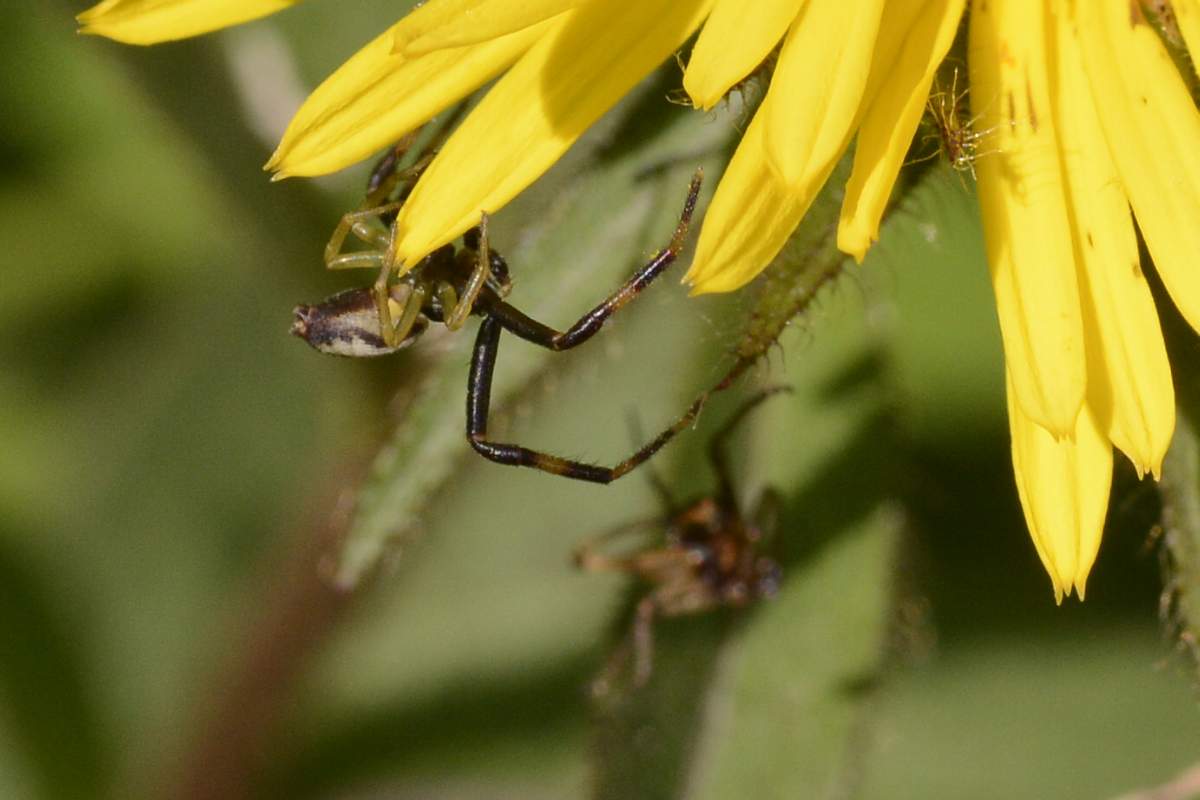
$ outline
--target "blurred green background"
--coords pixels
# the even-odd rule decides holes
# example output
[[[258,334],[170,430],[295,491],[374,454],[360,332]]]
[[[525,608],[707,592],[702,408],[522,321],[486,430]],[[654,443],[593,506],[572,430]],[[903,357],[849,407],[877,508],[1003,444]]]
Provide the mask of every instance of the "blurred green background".
[[[874,252],[790,330],[750,382],[795,384],[796,396],[771,401],[741,438],[739,480],[748,497],[772,483],[790,498],[784,545],[795,550],[785,592],[712,640],[692,636],[705,619],[667,625],[657,681],[676,681],[684,714],[645,722],[615,747],[585,690],[626,619],[627,581],[577,573],[568,562],[574,543],[615,523],[656,513],[655,496],[638,476],[602,489],[488,464],[466,452],[459,429],[469,338],[436,333],[400,358],[371,364],[323,358],[287,335],[291,309],[359,279],[323,271],[319,253],[339,214],[357,203],[366,168],[320,180],[270,184],[260,168],[303,93],[403,11],[394,2],[306,3],[273,19],[195,41],[142,50],[75,35],[71,18],[83,4],[20,2],[0,30],[0,222],[4,239],[0,354],[0,797],[581,797],[624,764],[687,730],[696,745],[678,761],[684,777],[643,795],[883,798],[1105,798],[1166,780],[1200,758],[1195,676],[1159,620],[1158,495],[1120,464],[1108,527],[1086,602],[1057,606],[1022,523],[1010,473],[999,345],[973,196],[955,175],[935,173],[903,202]],[[539,185],[498,216],[497,244],[515,271],[514,303],[553,324],[567,325],[665,239],[695,163],[716,175],[731,120],[674,110],[662,128],[647,125],[640,104],[662,98],[653,86],[616,110]],[[664,424],[717,375],[752,295],[691,300],[669,276],[585,349],[552,358],[506,339],[499,363],[498,432],[544,448],[612,463],[627,451],[629,410],[650,430]],[[376,449],[416,407],[426,415],[396,442],[409,471],[449,472],[409,507],[418,523],[355,593],[334,590],[339,530]],[[710,486],[702,455],[706,434],[738,401],[731,395],[658,461],[681,494]],[[751,725],[739,710],[785,705],[824,669],[846,710],[825,718],[798,699],[787,723]],[[739,776],[737,764],[767,751],[784,779]],[[710,660],[709,640],[722,650],[720,669],[692,680],[675,662]]]

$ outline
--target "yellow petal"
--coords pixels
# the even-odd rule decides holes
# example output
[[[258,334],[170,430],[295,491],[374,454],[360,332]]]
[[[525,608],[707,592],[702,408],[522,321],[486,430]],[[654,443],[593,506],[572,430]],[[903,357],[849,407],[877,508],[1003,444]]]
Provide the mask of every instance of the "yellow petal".
[[[785,91],[790,100],[760,107],[759,114],[768,114],[764,133],[769,162],[783,181],[803,192],[808,191],[815,175],[828,172],[844,150],[861,108],[884,0],[807,0],[786,38],[772,82],[771,92]]]
[[[1088,575],[1097,555],[1105,518],[1111,482],[1112,462],[1111,446],[1088,407],[1082,409],[1071,437],[1056,438],[1026,415],[1017,400],[1011,374],[1006,381],[1014,473],[1024,515],[1037,552],[1053,583],[1057,601],[1075,589],[1083,600]]]
[[[1127,200],[1102,133],[1097,113],[1082,65],[1078,42],[1068,18],[1065,0],[1057,0],[1060,15],[1056,21],[1055,118],[1066,176],[1078,272],[1088,374],[1088,404],[1113,444],[1129,456],[1140,474],[1150,471],[1157,477],[1173,432],[1175,407],[1171,372],[1155,306],[1139,264],[1138,247]]]
[[[398,255],[408,266],[477,223],[482,211],[495,212],[545,171],[599,117],[682,44],[700,24],[711,6],[711,0],[660,0],[656,2],[589,3],[546,24],[554,26],[492,88],[426,170],[397,219]]]
[[[812,203],[846,147],[854,128],[854,114],[838,119],[817,117],[792,124],[809,126],[791,138],[820,142],[798,182],[787,181],[773,163],[769,141],[772,127],[788,116],[774,110],[779,105],[794,107],[809,101],[815,80],[801,69],[808,34],[797,36],[803,25],[834,25],[828,17],[837,17],[829,0],[809,0],[789,35],[767,94],[736,151],[705,216],[693,265],[683,280],[692,284],[694,293],[730,291],[748,283],[779,252]],[[823,86],[824,97],[819,106],[839,105],[848,93],[860,100],[866,77],[866,68],[857,89],[835,83]],[[874,42],[874,32],[865,39]],[[827,30],[822,36],[833,37]]]
[[[391,52],[392,31],[385,32],[347,61],[309,96],[289,125],[280,144],[265,168],[277,170],[278,177],[324,175],[362,160],[401,137],[512,65],[555,22],[548,22],[475,46],[447,50],[408,60]]]
[[[1043,0],[977,0],[973,3],[970,30],[971,95],[977,133],[988,132],[987,147],[996,149],[979,157],[975,165],[987,253],[1008,368],[1019,403],[1027,416],[1057,436],[1070,436],[1084,400],[1085,362],[1075,264],[1050,98]]]
[[[717,0],[692,51],[682,83],[696,107],[707,110],[716,105],[732,86],[752,72],[781,40],[803,4],[804,0],[756,0],[752,11],[747,10],[745,0]]]
[[[480,43],[522,30],[592,0],[523,0],[517,4],[509,0],[431,0],[409,13],[394,30],[394,51],[410,58],[438,50]]]
[[[265,16],[295,4],[298,0],[105,0],[75,17],[81,26],[80,33],[99,35],[126,43],[144,45],[190,37]]]
[[[952,43],[963,11],[964,0],[893,0],[885,6],[865,94],[866,111],[862,117],[852,173],[846,187],[838,232],[838,247],[861,263],[871,243],[877,240],[880,222],[910,142],[919,124],[936,70]]]
[[[1101,123],[1119,173],[1159,275],[1182,315],[1200,332],[1200,271],[1197,267],[1200,242],[1200,116],[1178,72],[1155,32],[1143,21],[1132,21],[1127,7],[1114,3],[1078,2],[1076,9],[1084,58]]]
[[[693,294],[732,291],[750,281],[778,253],[800,221],[812,200],[801,198],[782,182],[767,163],[762,137],[764,118],[761,108],[743,137],[718,187],[705,217],[693,262],[683,281],[693,286]],[[772,102],[770,93],[764,103]]]

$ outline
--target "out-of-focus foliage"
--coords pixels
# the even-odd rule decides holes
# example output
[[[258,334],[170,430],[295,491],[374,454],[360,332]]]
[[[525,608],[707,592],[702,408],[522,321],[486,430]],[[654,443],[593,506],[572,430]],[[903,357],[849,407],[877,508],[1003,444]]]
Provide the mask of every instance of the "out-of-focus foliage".
[[[596,724],[585,688],[628,621],[625,580],[575,573],[567,557],[579,538],[658,510],[652,492],[636,474],[604,489],[492,465],[467,454],[458,433],[471,325],[457,337],[433,335],[406,356],[372,365],[324,359],[286,335],[291,305],[320,298],[358,277],[323,274],[319,252],[339,213],[356,203],[363,174],[270,186],[258,169],[272,146],[255,132],[283,122],[302,91],[403,11],[393,2],[341,4],[312,0],[271,20],[204,40],[144,50],[74,36],[69,3],[21,3],[0,29],[0,224],[4,231],[0,363],[0,796],[584,797],[597,776]],[[952,177],[936,175],[899,207],[871,258],[823,295],[748,380],[795,383],[797,395],[770,401],[739,437],[739,484],[749,496],[773,484],[789,497],[783,541],[788,580],[778,599],[745,612],[674,621],[662,627],[661,676],[690,651],[712,664],[702,686],[678,686],[682,713],[640,728],[627,746],[647,755],[680,746],[694,796],[803,791],[788,780],[861,797],[1103,797],[1164,780],[1200,756],[1193,675],[1159,631],[1159,564],[1148,541],[1158,513],[1156,494],[1120,465],[1108,530],[1086,604],[1057,607],[1024,530],[1010,476],[997,334],[971,193]],[[548,179],[498,217],[497,244],[515,269],[514,302],[555,324],[570,322],[663,241],[695,164],[717,165],[730,120],[663,108],[653,85],[612,114]],[[499,433],[556,451],[611,462],[628,450],[627,411],[653,431],[723,372],[749,296],[688,300],[668,276],[577,354],[547,356],[513,340],[501,345]],[[449,475],[420,493],[415,535],[352,597],[320,581],[335,549],[321,535],[341,493],[352,487],[428,375],[438,384],[438,449],[416,465]],[[738,402],[730,391],[658,463],[682,496],[710,486],[702,452],[709,432]],[[885,602],[901,612],[880,627]]]

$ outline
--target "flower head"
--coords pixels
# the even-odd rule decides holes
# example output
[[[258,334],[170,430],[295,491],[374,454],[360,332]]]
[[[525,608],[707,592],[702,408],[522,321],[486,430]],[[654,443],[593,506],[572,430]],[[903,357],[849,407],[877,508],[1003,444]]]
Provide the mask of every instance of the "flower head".
[[[744,134],[707,213],[688,280],[696,293],[728,291],[748,283],[780,251],[853,139],[857,143],[838,230],[838,247],[860,261],[876,238],[884,209],[926,105],[936,70],[953,42],[967,0],[642,0],[430,0],[365,47],[316,89],[294,118],[268,165],[279,176],[324,174],[365,159],[494,78],[496,82],[430,164],[397,218],[397,259],[409,266],[504,205],[551,166],[594,121],[698,31],[682,82],[697,108],[710,108],[767,59],[775,65],[768,91]],[[973,121],[990,141],[973,162],[1006,359],[1008,401],[1017,487],[1034,543],[1059,598],[1075,589],[1082,595],[1099,543],[1111,479],[1112,447],[1126,454],[1140,473],[1158,474],[1175,423],[1171,377],[1155,307],[1140,267],[1134,217],[1169,294],[1189,322],[1200,330],[1200,226],[1200,116],[1174,63],[1135,0],[973,0],[969,17],[969,65]],[[176,38],[269,13],[290,4],[287,0],[106,0],[80,17],[86,31],[137,42]],[[1200,1],[1174,0],[1178,39],[1200,53]]]

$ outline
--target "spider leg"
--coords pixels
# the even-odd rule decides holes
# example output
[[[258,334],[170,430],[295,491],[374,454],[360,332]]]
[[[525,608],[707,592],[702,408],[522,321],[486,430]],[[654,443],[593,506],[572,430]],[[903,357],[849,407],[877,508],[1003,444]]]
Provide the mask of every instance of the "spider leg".
[[[376,203],[389,196],[400,182],[413,180],[421,174],[439,150],[441,145],[463,117],[468,107],[468,103],[460,101],[442,122],[438,131],[423,147],[420,155],[412,165],[402,170],[396,169],[399,163],[413,146],[427,125],[421,126],[405,135],[378,160],[372,169],[367,182],[367,202]]]
[[[357,252],[339,254],[326,262],[327,269],[334,270],[381,267],[386,263],[384,254],[377,251],[361,251]]]
[[[572,559],[577,567],[588,572],[637,572],[638,556],[614,556],[601,551],[605,544],[641,530],[649,530],[662,525],[662,518],[643,519],[625,523],[589,537],[578,544],[573,550]]]
[[[487,440],[487,422],[495,363],[502,328],[496,317],[488,315],[481,323],[474,347],[468,378],[467,403],[467,437],[474,449],[489,460],[508,465],[531,467],[553,474],[591,482],[608,483],[615,478],[609,469],[546,454],[513,444],[497,443]]]
[[[427,167],[436,153],[434,148],[440,138],[426,146],[414,163],[404,169],[399,169],[399,163],[412,147],[420,132],[420,128],[404,137],[384,154],[374,166],[369,176],[363,207],[376,206],[382,204],[395,193],[398,185],[415,183]],[[382,221],[390,225],[398,208],[392,208],[380,215]],[[402,203],[408,192],[402,191],[398,200]]]
[[[407,338],[420,317],[428,289],[422,284],[414,284],[402,283],[391,291],[391,298],[401,306],[400,317],[393,327],[390,323],[390,305],[388,311],[388,326],[391,330],[391,337],[395,341],[388,346],[395,346]],[[388,343],[387,334],[382,337]],[[385,323],[381,316],[381,326]]]
[[[375,203],[389,195],[399,181],[397,166],[412,146],[416,139],[420,128],[405,135],[382,156],[373,167],[368,177],[366,197],[368,203]]]
[[[635,688],[640,688],[648,682],[653,670],[653,652],[654,648],[653,629],[654,618],[657,610],[657,603],[654,594],[639,601],[636,609],[632,632],[634,655],[634,665],[633,684]]]
[[[627,303],[674,261],[683,244],[699,191],[701,174],[698,170],[690,186],[687,200],[670,245],[657,255],[614,294],[562,333],[534,320],[503,301],[492,302],[480,326],[473,352],[468,381],[467,402],[467,436],[473,448],[483,456],[498,463],[536,468],[542,471],[579,480],[606,484],[626,474],[651,457],[675,435],[693,422],[707,399],[707,393],[698,399],[677,422],[628,458],[611,468],[589,464],[544,453],[513,444],[492,442],[487,439],[487,423],[493,377],[501,330],[506,329],[523,339],[555,351],[561,351],[581,344],[597,332],[608,318]]]
[[[657,495],[666,515],[671,516],[680,507],[667,483],[653,464],[647,464],[642,473],[647,479],[653,491]],[[629,427],[634,445],[643,440],[644,436],[637,413],[630,412],[629,417]]]
[[[593,697],[604,697],[615,687],[629,659],[632,649],[633,663],[632,688],[641,689],[652,675],[654,646],[653,625],[657,610],[657,597],[652,593],[637,604],[630,632],[621,641],[609,657],[600,675],[592,682],[591,689]]]
[[[702,395],[679,420],[631,456],[613,467],[604,467],[548,454],[515,444],[494,442],[487,439],[487,424],[493,375],[502,326],[497,317],[489,315],[481,323],[473,352],[468,381],[467,400],[467,437],[473,448],[484,457],[501,464],[530,467],[552,474],[595,483],[608,484],[626,474],[651,457],[680,431],[691,425],[706,401],[709,394]]]
[[[351,233],[366,244],[385,249],[390,243],[390,232],[373,228],[370,224],[370,220],[377,219],[391,211],[397,210],[401,203],[390,203],[382,205],[350,212],[343,215],[326,246],[324,256],[327,268],[338,269],[365,265],[351,262],[359,253],[342,254],[341,250],[347,237]]]
[[[488,215],[483,211],[479,228],[479,246],[474,266],[463,288],[462,294],[455,303],[450,306],[453,310],[445,317],[445,326],[451,330],[457,330],[463,326],[471,313],[482,289],[491,276],[490,263],[490,250],[488,244]]]
[[[697,170],[691,182],[683,210],[668,247],[658,253],[607,299],[585,314],[565,331],[560,332],[528,317],[516,309],[504,303],[493,304],[492,312],[500,321],[504,328],[526,341],[556,351],[563,351],[580,345],[600,330],[610,317],[630,302],[669,266],[673,263],[682,249],[696,204],[702,178],[702,170]]]
[[[372,295],[374,299],[382,338],[388,347],[394,348],[408,336],[421,312],[428,293],[427,287],[422,283],[402,283],[394,288],[390,283],[391,270],[385,255],[376,254],[379,258],[380,271],[372,287]],[[400,319],[394,323],[390,305],[392,300],[401,306]]]
[[[903,166],[911,166],[929,161],[939,157],[942,153],[940,148],[930,154],[925,156],[915,158],[904,162]],[[928,136],[927,138],[922,140],[922,144],[929,140]]]

